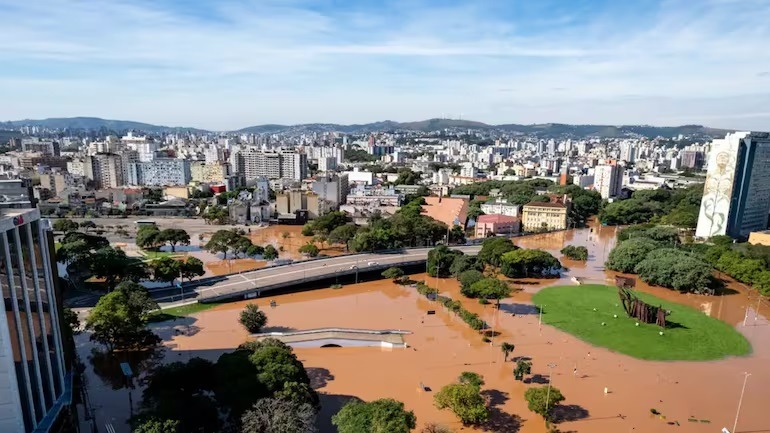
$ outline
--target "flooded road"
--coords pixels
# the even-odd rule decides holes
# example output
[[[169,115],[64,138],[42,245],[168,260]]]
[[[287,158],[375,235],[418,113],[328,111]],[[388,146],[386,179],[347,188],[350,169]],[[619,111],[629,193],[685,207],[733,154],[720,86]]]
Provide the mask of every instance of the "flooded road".
[[[305,236],[301,234],[302,226],[296,225],[272,225],[264,228],[253,227],[246,235],[254,244],[262,246],[272,245],[278,250],[280,259],[303,260],[308,258],[298,251],[304,244],[313,243],[319,248],[321,255],[336,256],[346,253],[344,245],[338,245],[314,240],[314,236]],[[267,261],[248,258],[236,258],[228,260],[212,261],[205,264],[207,270],[213,275],[221,275],[258,269],[267,265]],[[205,234],[208,239],[214,232]]]
[[[511,281],[521,291],[501,302],[501,310],[461,297],[455,279],[438,279],[421,274],[411,276],[462,302],[465,308],[481,315],[499,334],[489,343],[441,305],[421,297],[413,289],[382,280],[329,289],[295,293],[254,300],[268,314],[268,332],[331,327],[409,330],[407,349],[351,348],[295,349],[322,397],[321,431],[332,432],[328,418],[352,396],[368,400],[390,396],[404,402],[407,408],[415,411],[420,426],[428,422],[440,422],[460,431],[461,426],[452,413],[434,408],[433,394],[464,371],[473,371],[483,375],[486,382],[483,388],[492,408],[493,422],[482,428],[465,428],[461,431],[484,431],[544,433],[544,420],[528,410],[522,394],[531,385],[513,380],[513,361],[504,362],[499,346],[504,341],[517,345],[512,355],[532,358],[534,382],[547,383],[549,379],[566,396],[559,413],[561,431],[596,433],[676,431],[681,432],[713,432],[732,428],[745,372],[753,374],[748,379],[737,432],[770,432],[770,418],[766,414],[770,384],[770,327],[767,321],[768,305],[762,304],[741,285],[730,282],[725,296],[684,295],[637,282],[637,289],[693,307],[736,326],[750,341],[755,351],[749,356],[708,362],[664,362],[642,361],[592,346],[554,328],[539,324],[537,310],[531,303],[531,296],[542,287],[558,284],[571,284],[573,275],[587,282],[612,284],[615,274],[603,270],[603,263],[615,241],[615,228],[596,227],[594,231],[584,229],[519,238],[514,243],[525,248],[542,248],[561,258],[559,251],[566,244],[587,246],[590,256],[586,264],[562,260],[569,269],[560,279]],[[167,348],[164,362],[200,356],[213,360],[245,341],[248,336],[236,320],[245,303],[226,304],[182,320],[155,325]],[[127,409],[127,393],[111,390],[115,380],[104,379],[94,373],[93,364],[85,360],[90,383],[99,385],[91,395],[101,403],[104,420]],[[78,349],[87,354],[89,345],[80,343]],[[420,383],[432,389],[427,392],[420,389]],[[271,299],[277,302],[275,309],[269,306]],[[134,390],[135,405],[139,392]],[[651,415],[654,408],[661,416]]]

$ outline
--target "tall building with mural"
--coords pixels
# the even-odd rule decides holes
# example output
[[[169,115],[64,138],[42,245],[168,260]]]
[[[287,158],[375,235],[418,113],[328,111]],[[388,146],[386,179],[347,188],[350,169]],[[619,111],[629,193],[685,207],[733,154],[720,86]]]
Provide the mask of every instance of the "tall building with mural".
[[[708,169],[696,232],[698,238],[708,238],[718,235],[726,235],[736,238],[746,238],[751,231],[766,230],[770,211],[770,133],[738,132],[727,134],[726,138],[714,140],[708,162]]]

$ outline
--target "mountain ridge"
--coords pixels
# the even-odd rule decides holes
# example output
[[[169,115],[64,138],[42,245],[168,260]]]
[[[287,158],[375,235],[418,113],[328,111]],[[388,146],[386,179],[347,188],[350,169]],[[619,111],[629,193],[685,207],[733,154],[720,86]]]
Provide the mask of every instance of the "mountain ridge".
[[[525,134],[546,137],[566,136],[577,137],[602,137],[607,138],[636,136],[655,137],[659,136],[670,137],[681,135],[718,137],[732,130],[705,127],[701,125],[662,126],[644,125],[617,125],[545,123],[539,124],[489,124],[477,121],[454,119],[434,118],[412,122],[398,122],[390,120],[361,124],[312,123],[293,125],[267,124],[251,126],[228,132],[251,133],[278,133],[290,130],[297,132],[329,132],[358,133],[392,131],[416,131],[429,132],[447,129],[465,129]],[[114,131],[125,131],[130,130],[154,133],[186,132],[201,133],[216,132],[192,127],[173,127],[132,121],[104,119],[96,117],[71,117],[65,118],[30,119],[4,122],[0,122],[0,129],[7,128],[15,129],[26,126],[62,130],[86,130],[95,131],[103,129]]]

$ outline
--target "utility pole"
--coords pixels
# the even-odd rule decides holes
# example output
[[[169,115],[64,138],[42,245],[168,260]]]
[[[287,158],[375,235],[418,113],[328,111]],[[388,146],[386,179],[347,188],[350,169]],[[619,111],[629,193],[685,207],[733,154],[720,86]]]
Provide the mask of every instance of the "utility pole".
[[[748,377],[752,375],[748,372],[744,372],[744,381],[741,393],[739,400],[733,427],[732,432],[735,433],[736,431],[739,417],[743,399],[747,382]]]
[[[546,423],[547,426],[548,420],[548,411],[550,400],[550,392],[552,384],[553,377],[553,373],[552,372],[554,367],[558,366],[557,365],[553,363],[549,363],[548,365],[549,369],[549,379],[547,392],[545,413]]]

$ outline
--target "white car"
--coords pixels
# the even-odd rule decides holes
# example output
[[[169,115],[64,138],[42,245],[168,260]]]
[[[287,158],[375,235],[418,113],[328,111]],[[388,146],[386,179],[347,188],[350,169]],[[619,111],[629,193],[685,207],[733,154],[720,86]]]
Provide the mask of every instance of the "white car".
[[[378,265],[378,262],[374,261],[370,261],[372,262],[368,262],[368,266],[374,266]]]

